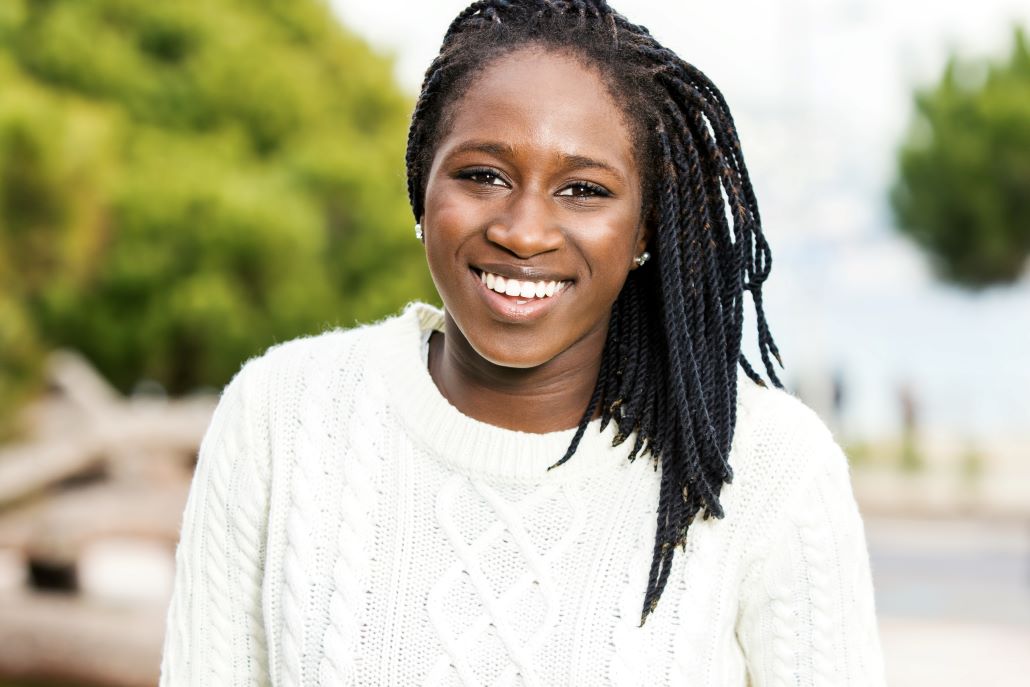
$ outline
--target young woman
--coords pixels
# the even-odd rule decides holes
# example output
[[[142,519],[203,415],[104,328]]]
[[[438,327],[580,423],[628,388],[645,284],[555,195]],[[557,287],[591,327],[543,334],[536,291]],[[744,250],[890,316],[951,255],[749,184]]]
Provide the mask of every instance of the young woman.
[[[771,360],[779,357],[764,317],[761,295],[771,259],[732,120],[721,94],[706,77],[599,0],[485,0],[458,15],[425,79],[411,124],[407,160],[410,200],[444,311],[419,303],[380,324],[293,341],[249,362],[226,389],[206,436],[184,520],[162,669],[165,685],[878,685],[883,680],[867,553],[845,457],[819,418],[781,388]],[[745,294],[753,299],[766,384],[740,351]]]

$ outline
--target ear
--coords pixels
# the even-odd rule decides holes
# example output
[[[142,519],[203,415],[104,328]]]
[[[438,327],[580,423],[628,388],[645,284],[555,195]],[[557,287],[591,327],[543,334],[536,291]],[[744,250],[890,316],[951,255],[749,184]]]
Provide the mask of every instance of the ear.
[[[638,236],[633,255],[634,259],[646,251],[651,242],[654,233],[653,228],[655,224],[653,211],[648,208],[641,216],[641,221],[638,227]],[[637,269],[638,267],[635,262],[631,269]]]
[[[636,246],[635,255],[639,255],[646,250],[651,241],[652,235],[652,226],[649,222],[642,226]]]

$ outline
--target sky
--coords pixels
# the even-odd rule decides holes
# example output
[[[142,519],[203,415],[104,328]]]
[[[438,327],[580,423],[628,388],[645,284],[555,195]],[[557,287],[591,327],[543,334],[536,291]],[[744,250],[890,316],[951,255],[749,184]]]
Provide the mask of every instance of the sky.
[[[1030,274],[1016,285],[973,294],[936,283],[920,252],[894,231],[886,197],[894,176],[895,149],[910,120],[912,89],[936,80],[950,51],[969,57],[1001,58],[1009,52],[1013,24],[1030,27],[1030,2],[1010,0],[936,0],[734,0],[712,1],[625,0],[611,4],[635,23],[646,25],[657,39],[705,72],[721,88],[733,112],[773,253],[773,271],[764,291],[769,321],[788,368],[783,378],[824,414],[829,374],[839,369],[845,383],[845,419],[840,427],[851,436],[876,437],[896,432],[900,424],[896,391],[902,383],[914,389],[922,424],[930,430],[970,439],[999,435],[1030,438],[1030,406],[1023,391],[1030,387]],[[379,50],[395,56],[398,81],[414,95],[450,21],[468,3],[452,0],[409,2],[398,12],[396,5],[354,0],[332,0],[338,16]],[[757,362],[756,347],[749,339],[744,347]]]

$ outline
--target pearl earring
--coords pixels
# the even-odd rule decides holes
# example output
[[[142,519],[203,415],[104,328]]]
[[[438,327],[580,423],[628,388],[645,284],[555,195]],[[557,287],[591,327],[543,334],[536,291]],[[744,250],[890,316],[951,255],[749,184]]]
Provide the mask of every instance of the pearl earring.
[[[423,240],[424,234],[422,227],[420,223],[415,223],[415,235],[418,240]]]
[[[641,255],[634,259],[634,261],[638,267],[642,267],[651,257],[650,252],[644,251]]]

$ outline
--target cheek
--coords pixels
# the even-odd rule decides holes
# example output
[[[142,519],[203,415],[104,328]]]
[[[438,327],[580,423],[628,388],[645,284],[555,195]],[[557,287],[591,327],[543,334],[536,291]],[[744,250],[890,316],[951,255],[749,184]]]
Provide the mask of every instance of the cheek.
[[[635,254],[638,237],[638,218],[628,213],[624,216],[612,217],[606,222],[594,224],[577,233],[577,242],[583,254],[587,256],[592,278],[607,283],[613,283],[620,288],[631,266]]]
[[[475,231],[479,220],[477,204],[465,194],[456,192],[446,182],[430,185],[427,191],[423,226],[427,232],[427,237],[434,231],[438,237],[454,237]]]
[[[436,193],[432,194],[427,191],[425,211],[423,222],[426,257],[430,273],[440,295],[449,306],[453,308],[466,291],[462,283],[466,276],[459,259],[462,249],[477,234],[477,220],[472,205],[458,194]]]

